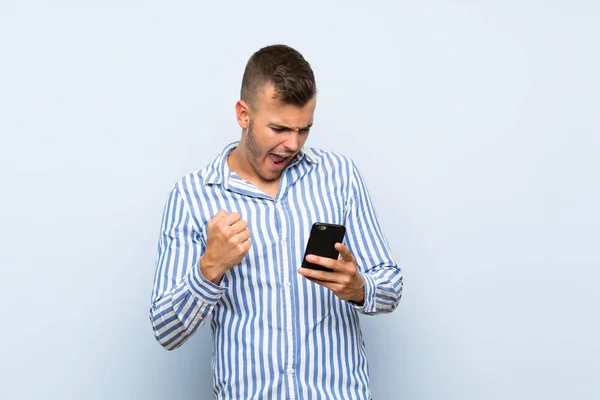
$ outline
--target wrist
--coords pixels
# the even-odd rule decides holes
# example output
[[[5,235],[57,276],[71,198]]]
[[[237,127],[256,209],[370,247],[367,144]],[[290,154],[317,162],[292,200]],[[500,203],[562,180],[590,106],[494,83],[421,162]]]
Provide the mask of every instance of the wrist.
[[[352,302],[360,306],[364,305],[365,293],[365,285],[361,275],[359,273],[358,275],[360,280],[360,284],[355,297],[352,300]]]
[[[352,302],[359,306],[362,306],[364,303],[364,289],[363,289],[356,298],[352,300]]]
[[[199,267],[201,272],[205,279],[206,279],[217,285],[219,285],[223,277],[224,273],[220,267],[205,256],[200,257]]]

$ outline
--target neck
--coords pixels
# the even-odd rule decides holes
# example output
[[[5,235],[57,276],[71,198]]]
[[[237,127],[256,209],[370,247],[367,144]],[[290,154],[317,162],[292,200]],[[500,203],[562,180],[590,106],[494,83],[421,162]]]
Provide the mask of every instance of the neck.
[[[244,146],[240,144],[229,155],[227,159],[227,163],[230,169],[238,175],[242,179],[246,180],[274,199],[278,190],[280,178],[278,178],[272,181],[266,181],[259,175],[257,173],[252,165],[249,161],[247,154],[247,150]]]
[[[251,165],[248,160],[246,152],[241,142],[229,155],[227,159],[227,163],[230,169],[242,178],[250,181],[256,174],[253,174],[253,169]]]

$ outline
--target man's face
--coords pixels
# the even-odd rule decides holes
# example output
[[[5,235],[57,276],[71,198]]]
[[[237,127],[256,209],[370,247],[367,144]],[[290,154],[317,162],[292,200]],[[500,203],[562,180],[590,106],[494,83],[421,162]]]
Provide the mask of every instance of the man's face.
[[[308,138],[309,130],[313,123],[313,118],[316,105],[316,96],[311,99],[305,106],[301,107],[284,103],[277,99],[272,98],[275,93],[273,85],[267,85],[255,99],[254,112],[250,114],[249,124],[247,130],[243,135],[242,141],[248,161],[259,178],[267,182],[275,181],[279,178],[284,170],[293,160]]]

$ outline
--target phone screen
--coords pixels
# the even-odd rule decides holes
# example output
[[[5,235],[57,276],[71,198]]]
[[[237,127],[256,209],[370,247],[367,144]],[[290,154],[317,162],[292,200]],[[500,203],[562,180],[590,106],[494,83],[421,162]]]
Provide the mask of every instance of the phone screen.
[[[312,269],[327,271],[332,271],[331,269],[305,261],[306,256],[310,254],[335,259],[339,258],[339,252],[334,248],[335,243],[342,243],[347,229],[342,225],[331,224],[318,222],[313,224],[303,259],[302,267]]]

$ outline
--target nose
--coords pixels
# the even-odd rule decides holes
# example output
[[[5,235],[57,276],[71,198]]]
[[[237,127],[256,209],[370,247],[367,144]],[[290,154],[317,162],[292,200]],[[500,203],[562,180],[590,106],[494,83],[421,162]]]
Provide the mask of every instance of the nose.
[[[292,152],[297,152],[299,149],[299,145],[298,132],[294,131],[290,131],[288,135],[285,142],[284,143],[285,148],[289,151]]]

